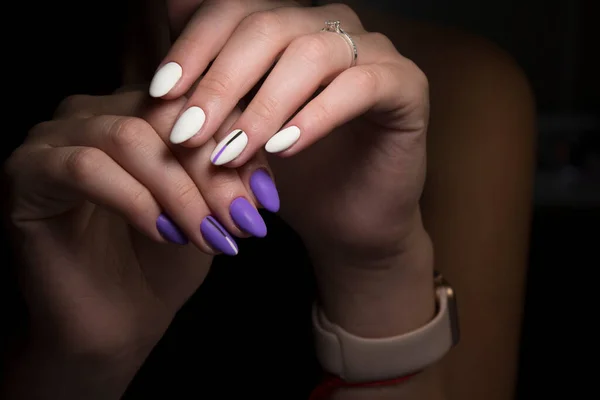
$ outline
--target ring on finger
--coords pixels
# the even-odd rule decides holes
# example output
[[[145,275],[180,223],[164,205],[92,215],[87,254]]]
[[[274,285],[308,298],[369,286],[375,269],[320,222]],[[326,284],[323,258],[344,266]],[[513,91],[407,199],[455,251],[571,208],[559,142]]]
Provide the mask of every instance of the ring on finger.
[[[341,28],[341,24],[339,20],[333,21],[329,20],[325,22],[325,27],[321,29],[321,32],[329,32],[338,34],[347,42],[350,47],[352,54],[352,60],[349,68],[353,67],[357,64],[358,52],[357,47],[355,42],[349,34]]]

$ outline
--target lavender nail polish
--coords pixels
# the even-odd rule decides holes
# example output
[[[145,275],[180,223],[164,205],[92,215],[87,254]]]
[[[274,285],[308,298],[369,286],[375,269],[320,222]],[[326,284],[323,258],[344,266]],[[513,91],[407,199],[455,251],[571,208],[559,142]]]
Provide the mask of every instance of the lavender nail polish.
[[[230,206],[230,213],[235,223],[244,231],[256,237],[265,237],[267,233],[267,228],[265,223],[258,211],[249,201],[241,197],[233,201]]]
[[[218,251],[230,256],[237,255],[238,251],[238,247],[233,238],[219,222],[213,216],[207,216],[202,222],[200,226],[201,232],[208,244]]]
[[[266,171],[261,169],[254,172],[250,179],[250,186],[256,198],[264,208],[271,212],[275,212],[279,211],[280,205],[280,199],[275,184],[270,176]]]
[[[165,214],[161,213],[157,219],[156,226],[158,231],[164,239],[172,243],[184,245],[188,243],[188,239],[175,223]]]

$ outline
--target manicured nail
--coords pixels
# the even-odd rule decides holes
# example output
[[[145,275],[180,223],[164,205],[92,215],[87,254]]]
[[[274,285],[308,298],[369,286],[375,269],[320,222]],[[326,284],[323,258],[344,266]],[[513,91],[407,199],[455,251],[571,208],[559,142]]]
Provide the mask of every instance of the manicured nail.
[[[200,107],[194,106],[187,109],[178,119],[174,125],[170,135],[170,141],[174,144],[179,144],[188,140],[198,133],[205,121],[206,117],[204,112]]]
[[[270,153],[278,153],[288,149],[299,139],[300,135],[300,129],[295,126],[290,126],[280,131],[273,136],[271,138],[265,145],[265,150]]]
[[[238,129],[227,135],[217,146],[211,155],[211,162],[215,165],[223,165],[233,160],[241,154],[245,148],[248,142],[248,137],[244,131]]]
[[[163,238],[172,243],[183,245],[188,244],[188,239],[175,223],[165,214],[161,213],[157,219],[156,224],[157,229]]]
[[[275,212],[279,211],[280,205],[280,200],[276,186],[270,175],[264,170],[260,169],[253,173],[250,179],[250,186],[253,193],[261,205],[270,212]]]
[[[211,216],[207,216],[201,223],[200,228],[202,234],[210,246],[219,251],[227,255],[233,256],[238,254],[238,248],[233,238],[217,220]]]
[[[180,79],[183,73],[182,68],[178,63],[170,62],[160,68],[155,74],[151,82],[149,90],[150,96],[157,98],[165,95],[170,92]]]
[[[230,206],[230,214],[235,223],[244,231],[256,237],[265,237],[267,233],[267,228],[263,219],[258,211],[249,201],[241,197],[233,201]]]

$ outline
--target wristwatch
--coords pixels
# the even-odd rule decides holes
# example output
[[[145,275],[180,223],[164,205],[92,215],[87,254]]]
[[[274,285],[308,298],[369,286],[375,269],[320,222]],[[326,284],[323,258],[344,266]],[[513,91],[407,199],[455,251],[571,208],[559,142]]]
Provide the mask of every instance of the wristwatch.
[[[418,372],[440,360],[460,339],[456,300],[454,291],[442,275],[436,272],[434,276],[436,299],[436,315],[428,324],[416,330],[395,337],[383,338],[362,338],[351,334],[328,320],[318,305],[313,306],[312,318],[317,356],[325,371],[341,378],[347,382],[358,383],[382,381],[402,377]]]

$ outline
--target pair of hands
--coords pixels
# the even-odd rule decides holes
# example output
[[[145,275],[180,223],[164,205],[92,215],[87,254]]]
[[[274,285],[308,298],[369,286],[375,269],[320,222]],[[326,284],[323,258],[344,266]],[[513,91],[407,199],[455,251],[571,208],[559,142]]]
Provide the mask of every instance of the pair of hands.
[[[33,326],[66,346],[83,349],[114,348],[144,339],[153,344],[162,334],[178,309],[203,281],[213,253],[236,253],[235,238],[266,233],[255,207],[277,210],[280,199],[282,217],[300,234],[316,266],[322,292],[333,282],[375,272],[382,281],[388,280],[382,271],[405,268],[422,248],[414,244],[424,236],[418,205],[425,174],[425,138],[428,116],[427,82],[422,72],[381,35],[365,32],[353,11],[341,5],[304,8],[292,2],[252,1],[193,1],[169,1],[171,26],[176,30],[195,13],[161,64],[149,91],[160,99],[148,99],[146,92],[122,90],[109,97],[75,96],[61,104],[54,120],[36,126],[6,164],[13,187],[11,217],[21,239],[25,293],[31,309]],[[326,21],[339,19],[359,47],[357,65],[351,68],[351,50],[340,35],[320,31]],[[179,246],[166,243],[189,241],[191,245]],[[235,136],[235,145],[223,146]]]

